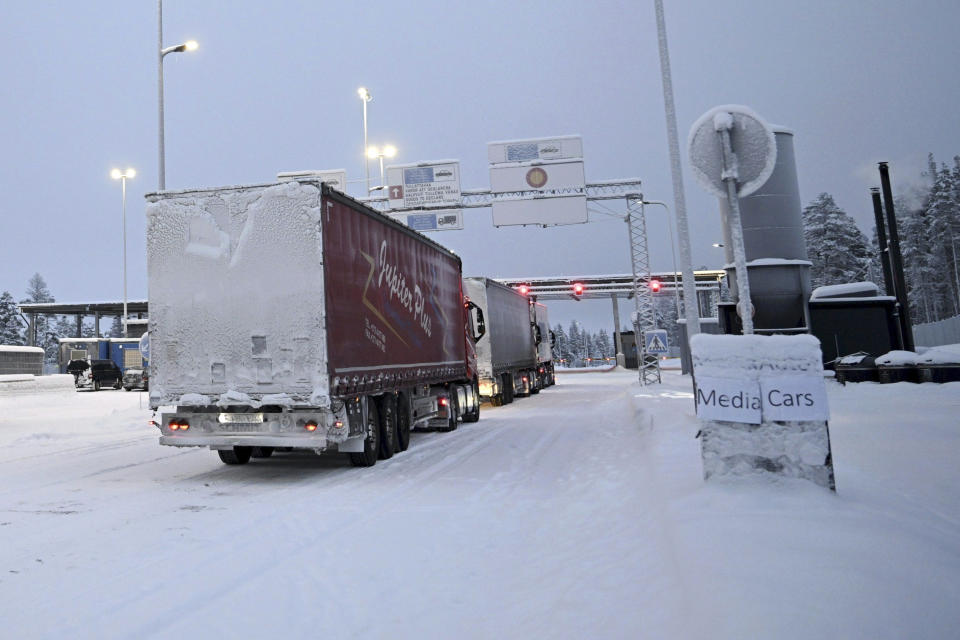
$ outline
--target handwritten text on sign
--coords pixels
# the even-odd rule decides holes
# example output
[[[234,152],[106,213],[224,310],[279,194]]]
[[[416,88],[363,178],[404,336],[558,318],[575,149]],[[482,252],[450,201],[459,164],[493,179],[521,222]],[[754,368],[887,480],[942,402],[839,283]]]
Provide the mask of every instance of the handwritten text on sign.
[[[702,419],[759,424],[763,421],[824,421],[830,419],[824,382],[821,376],[801,375],[764,377],[759,380],[697,376],[696,403],[698,417]]]

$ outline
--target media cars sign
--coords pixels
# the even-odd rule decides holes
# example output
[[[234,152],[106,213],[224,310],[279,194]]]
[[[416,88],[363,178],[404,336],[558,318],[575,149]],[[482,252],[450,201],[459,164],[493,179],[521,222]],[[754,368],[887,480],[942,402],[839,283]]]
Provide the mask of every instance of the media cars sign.
[[[772,375],[768,377],[738,379],[703,376],[697,376],[696,401],[697,416],[701,419],[756,424],[763,422],[794,421],[825,421],[830,418],[825,387],[822,376],[810,375]]]

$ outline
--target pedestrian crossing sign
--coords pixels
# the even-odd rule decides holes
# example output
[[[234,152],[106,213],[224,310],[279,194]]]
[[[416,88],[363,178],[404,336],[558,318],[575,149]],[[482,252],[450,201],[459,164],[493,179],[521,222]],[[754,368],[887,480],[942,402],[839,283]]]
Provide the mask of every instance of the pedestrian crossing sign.
[[[657,329],[643,332],[644,344],[644,351],[649,354],[668,354],[667,335],[667,330]]]

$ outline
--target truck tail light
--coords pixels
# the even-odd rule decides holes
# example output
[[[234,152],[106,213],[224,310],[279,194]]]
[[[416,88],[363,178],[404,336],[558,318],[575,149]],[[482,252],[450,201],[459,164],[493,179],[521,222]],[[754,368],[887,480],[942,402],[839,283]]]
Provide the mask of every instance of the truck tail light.
[[[175,418],[171,419],[168,425],[171,431],[181,430],[185,431],[185,430],[189,429],[189,424],[187,420]]]
[[[445,397],[439,397],[438,402],[439,406],[443,407],[447,406],[449,400]]]
[[[343,422],[338,420],[333,423],[333,428],[336,429],[340,429],[344,427],[344,423]]]
[[[314,432],[318,428],[318,424],[315,420],[310,420],[305,423],[304,428],[309,432]]]

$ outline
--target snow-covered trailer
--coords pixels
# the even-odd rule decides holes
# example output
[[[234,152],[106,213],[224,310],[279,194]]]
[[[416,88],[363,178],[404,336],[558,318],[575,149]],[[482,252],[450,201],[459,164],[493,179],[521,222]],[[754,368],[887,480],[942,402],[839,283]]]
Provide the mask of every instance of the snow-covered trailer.
[[[480,417],[473,330],[462,292],[460,259],[441,245],[311,178],[275,184],[148,194],[147,239],[151,341],[150,405],[159,414],[160,444],[211,447],[228,464],[240,464],[282,448],[348,452],[354,465],[369,466],[408,447],[410,428],[432,426],[447,430]]]
[[[480,396],[489,399],[494,406],[512,402],[515,396],[527,396],[532,392],[537,362],[537,331],[528,298],[513,289],[491,279],[483,277],[464,278],[464,289],[471,303],[481,310],[486,320],[486,337],[477,343]]]

